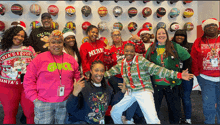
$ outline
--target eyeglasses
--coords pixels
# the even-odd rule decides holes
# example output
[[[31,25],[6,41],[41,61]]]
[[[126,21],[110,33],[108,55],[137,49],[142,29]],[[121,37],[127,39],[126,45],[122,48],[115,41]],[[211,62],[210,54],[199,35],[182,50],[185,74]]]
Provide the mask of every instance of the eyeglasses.
[[[111,36],[116,37],[118,36],[119,37],[122,35],[118,34],[115,34]]]

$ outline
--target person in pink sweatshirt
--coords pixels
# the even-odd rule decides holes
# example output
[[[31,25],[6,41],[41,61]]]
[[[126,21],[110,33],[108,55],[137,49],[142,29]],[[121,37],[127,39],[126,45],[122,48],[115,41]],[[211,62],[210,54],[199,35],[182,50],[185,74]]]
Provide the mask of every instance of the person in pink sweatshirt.
[[[78,81],[80,77],[79,67],[77,61],[70,55],[62,52],[63,48],[63,37],[62,32],[58,30],[54,30],[49,37],[49,51],[40,54],[31,62],[27,68],[27,72],[24,78],[24,83],[23,83],[25,91],[27,98],[34,102],[34,106],[35,118],[34,117],[35,124],[63,124],[66,116],[66,101],[68,97],[71,93],[73,89],[73,85],[74,81]]]
[[[32,60],[35,56],[35,52],[33,48],[28,44],[27,35],[25,31],[25,24],[21,21],[23,25],[14,26],[8,29],[4,32],[3,38],[1,41],[2,45],[0,51],[0,102],[2,103],[4,112],[4,117],[3,124],[16,124],[16,116],[18,111],[19,103],[20,103],[23,109],[27,124],[34,124],[34,104],[30,100],[25,97],[25,95],[22,83],[24,74],[26,73],[26,67]]]

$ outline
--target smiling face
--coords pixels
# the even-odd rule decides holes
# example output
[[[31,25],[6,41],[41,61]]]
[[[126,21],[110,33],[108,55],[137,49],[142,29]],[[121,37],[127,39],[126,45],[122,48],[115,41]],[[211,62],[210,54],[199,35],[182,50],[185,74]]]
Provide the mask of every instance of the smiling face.
[[[42,21],[43,27],[47,29],[51,28],[52,20],[52,18],[45,17],[40,21]]]
[[[134,46],[130,45],[126,45],[128,46],[125,46],[124,50],[124,54],[127,61],[128,61],[132,60],[135,55],[135,50]]]
[[[121,37],[121,33],[118,31],[114,31],[112,34],[112,38],[114,43],[116,44],[121,42],[122,41]]]
[[[167,35],[165,30],[161,28],[162,29],[158,29],[156,34],[157,36],[156,37],[159,45],[165,45],[165,43],[167,39]]]
[[[180,44],[184,42],[183,41],[185,40],[185,37],[183,36],[176,36],[175,39],[176,42]]]
[[[140,37],[144,43],[148,43],[146,42],[150,41],[150,34],[148,33],[142,33],[140,36]]]
[[[75,36],[71,35],[69,36],[67,36],[64,40],[65,45],[72,47],[74,46],[76,41]]]
[[[204,30],[205,34],[211,37],[212,37],[218,34],[218,26],[215,24],[208,24],[210,25],[206,25],[204,28]]]
[[[26,33],[22,30],[15,35],[17,36],[14,36],[12,42],[13,40],[13,45],[17,46],[22,44],[24,40],[25,34]]]
[[[54,55],[62,55],[63,51],[62,53],[63,47],[63,43],[62,39],[58,38],[53,38],[49,39],[49,48],[50,52]]]
[[[100,83],[101,85],[101,82],[104,76],[105,70],[104,65],[99,63],[93,65],[91,70],[90,71],[91,75],[91,79],[97,84]]]
[[[91,42],[95,42],[98,37],[98,29],[96,28],[92,28],[88,33],[89,38]]]

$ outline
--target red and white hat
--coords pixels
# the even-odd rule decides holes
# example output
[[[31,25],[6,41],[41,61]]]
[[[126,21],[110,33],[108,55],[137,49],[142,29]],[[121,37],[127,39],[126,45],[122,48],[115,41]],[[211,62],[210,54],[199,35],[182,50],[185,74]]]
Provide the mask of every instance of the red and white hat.
[[[141,34],[146,33],[150,34],[150,30],[147,28],[141,28],[143,29],[139,30],[139,32],[137,34],[140,38]]]
[[[26,32],[26,24],[22,21],[15,21],[11,23],[11,26],[19,26],[22,27]]]
[[[219,23],[216,18],[209,18],[211,19],[203,20],[202,23],[202,28],[204,31],[204,27],[207,25],[212,24],[216,24],[219,28]]]

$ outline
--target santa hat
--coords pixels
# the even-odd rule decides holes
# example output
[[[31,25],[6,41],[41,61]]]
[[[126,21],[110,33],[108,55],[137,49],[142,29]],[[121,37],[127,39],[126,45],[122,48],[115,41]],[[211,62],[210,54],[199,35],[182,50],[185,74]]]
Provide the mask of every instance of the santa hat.
[[[75,33],[73,32],[74,31],[68,28],[64,28],[62,32],[63,34],[64,39],[69,36],[71,35],[75,36]]]
[[[26,32],[26,24],[22,21],[15,21],[11,23],[12,28],[14,26],[18,26],[22,27]]]
[[[139,32],[137,34],[140,38],[141,34],[146,33],[150,34],[150,30],[147,28],[141,28],[143,29],[139,30]]]
[[[204,27],[207,25],[212,24],[216,24],[219,28],[219,23],[216,18],[209,18],[211,19],[203,20],[202,23],[202,28],[204,32]]]

